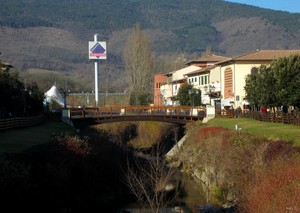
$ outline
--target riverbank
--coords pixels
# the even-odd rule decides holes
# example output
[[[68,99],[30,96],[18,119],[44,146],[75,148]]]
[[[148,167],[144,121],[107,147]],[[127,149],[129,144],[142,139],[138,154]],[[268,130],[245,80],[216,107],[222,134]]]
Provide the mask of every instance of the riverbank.
[[[217,126],[213,126],[211,121],[208,125],[202,125],[198,123],[190,124],[187,128],[187,138],[182,148],[180,153],[175,160],[182,165],[182,171],[193,176],[198,183],[197,187],[201,187],[205,192],[206,198],[206,202],[214,206],[228,207],[235,206],[241,212],[286,212],[282,210],[287,208],[300,209],[300,187],[298,183],[300,182],[300,157],[299,148],[294,146],[292,142],[285,141],[279,138],[275,138],[261,134],[256,135],[242,130],[235,130],[235,126],[236,120],[230,120],[229,125],[234,127],[229,129],[220,126],[220,119],[216,119]],[[237,121],[242,122],[237,125],[243,125],[242,120]],[[262,125],[260,127],[261,133],[263,130]]]
[[[3,178],[2,188],[8,202],[20,202],[29,210],[39,210],[31,207],[33,201],[44,206],[53,205],[49,210],[60,209],[71,212],[77,209],[88,210],[105,208],[107,213],[127,201],[128,190],[122,181],[127,157],[124,151],[130,149],[147,152],[142,147],[149,147],[153,144],[166,140],[179,141],[178,129],[175,125],[167,129],[165,125],[152,123],[148,125],[144,123],[138,127],[133,123],[122,126],[120,123],[86,130],[87,135],[62,135],[58,134],[65,128],[55,125],[48,128],[59,131],[53,135],[51,131],[43,132],[39,127],[26,133],[28,129],[19,138],[28,140],[30,132],[32,138],[38,145],[17,154],[1,155],[0,162],[0,174]],[[208,204],[220,207],[236,206],[240,209],[251,208],[254,213],[253,206],[257,206],[262,209],[268,208],[274,204],[269,202],[260,203],[259,200],[275,200],[280,208],[298,208],[300,201],[298,197],[300,193],[300,165],[299,152],[293,143],[284,141],[278,137],[266,136],[258,133],[263,132],[265,127],[258,125],[268,125],[269,123],[256,124],[256,121],[239,119],[228,119],[223,121],[217,118],[205,124],[199,122],[191,123],[186,126],[186,140],[180,148],[178,155],[172,155],[172,160],[177,161],[180,169],[186,174],[198,180],[198,184],[193,183],[191,188],[197,188],[204,192],[205,199],[200,202],[200,196],[193,191],[185,190],[185,196],[189,195],[194,201],[191,208]],[[42,137],[48,136],[52,139],[47,144]],[[17,190],[21,197],[9,193]],[[258,127],[257,134],[249,131]],[[235,130],[236,123],[242,130]],[[222,125],[228,125],[228,129],[219,126]],[[267,198],[271,193],[275,198]],[[281,209],[277,209],[272,212],[281,212]],[[281,206],[286,203],[290,206]],[[38,138],[36,134],[41,134]],[[143,134],[146,130],[147,134]]]
[[[0,186],[2,193],[3,208],[8,208],[12,211],[21,211],[40,212],[41,208],[45,212],[92,212],[96,211],[110,213],[114,213],[123,206],[134,199],[124,182],[124,173],[127,168],[127,161],[134,153],[134,149],[145,151],[142,147],[151,147],[151,144],[159,143],[168,140],[173,141],[178,129],[170,125],[157,124],[152,122],[148,124],[124,123],[113,124],[84,129],[80,134],[66,132],[70,127],[61,122],[21,129],[18,129],[1,133],[5,140],[1,140],[3,152],[0,156]],[[147,130],[147,134],[142,133]]]

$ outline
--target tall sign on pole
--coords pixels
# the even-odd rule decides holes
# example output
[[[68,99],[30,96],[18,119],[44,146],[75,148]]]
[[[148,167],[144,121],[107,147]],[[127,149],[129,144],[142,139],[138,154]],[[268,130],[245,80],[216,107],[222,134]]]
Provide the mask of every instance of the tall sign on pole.
[[[106,43],[107,42],[99,42],[98,39],[98,34],[94,34],[94,41],[89,41],[89,59],[91,59],[95,61],[95,105],[98,106],[99,96],[98,77],[98,67],[99,69],[98,60],[101,59],[105,59],[107,58]]]

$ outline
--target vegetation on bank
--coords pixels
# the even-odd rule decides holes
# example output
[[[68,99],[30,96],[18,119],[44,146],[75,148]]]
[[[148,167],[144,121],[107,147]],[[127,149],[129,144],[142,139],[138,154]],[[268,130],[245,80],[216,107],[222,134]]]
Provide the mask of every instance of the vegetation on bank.
[[[143,147],[138,143],[143,143],[145,147],[151,147],[151,140],[153,145],[167,139],[174,139],[169,134],[171,126],[149,122],[148,124],[121,123],[102,125],[84,129],[79,135],[68,132],[69,128],[60,123],[23,129],[2,132],[5,140],[1,140],[0,147],[3,145],[3,141],[20,148],[13,150],[6,149],[0,156],[0,184],[2,208],[12,211],[27,210],[31,212],[54,212],[87,212],[96,211],[114,213],[122,208],[127,202],[132,201],[132,197],[124,183],[124,172],[128,158],[131,156],[131,147]],[[30,148],[22,146],[30,140],[34,140]],[[149,134],[143,134],[146,128]],[[18,141],[15,135],[19,136]]]
[[[300,159],[299,148],[293,147],[293,143],[280,140],[274,140],[264,137],[258,137],[254,134],[251,134],[244,131],[236,131],[217,126],[210,125],[206,126],[189,125],[188,130],[188,138],[180,154],[176,160],[183,163],[183,171],[193,175],[205,189],[208,203],[221,206],[228,206],[233,205],[241,212],[285,212],[299,209],[300,179]]]
[[[0,159],[0,188],[5,196],[1,198],[4,204],[10,206],[14,203],[21,204],[12,208],[21,207],[35,213],[46,207],[45,212],[62,211],[75,212],[99,209],[106,212],[114,212],[114,207],[121,207],[128,193],[127,188],[121,180],[126,166],[126,150],[130,148],[142,150],[141,147],[150,147],[166,139],[176,140],[176,127],[162,123],[148,122],[119,124],[101,125],[85,129],[81,135],[63,134],[54,134],[49,142],[41,143],[23,151],[12,154],[1,154]],[[277,132],[279,127],[286,130],[294,127],[289,125],[264,123],[249,119],[229,119],[217,118],[212,120],[208,124],[194,123],[187,126],[186,130],[188,137],[179,156],[173,159],[182,163],[182,169],[202,181],[206,187],[205,194],[208,203],[223,206],[234,205],[242,212],[258,212],[258,208],[266,212],[280,212],[284,208],[299,209],[300,177],[300,160],[298,148],[280,138],[273,140],[271,136],[261,135],[261,130],[271,126],[270,130]],[[37,141],[49,140],[47,138],[37,137],[36,133],[50,136],[51,131],[45,132],[39,127],[31,127],[26,135],[22,135],[22,130],[14,130],[10,132],[18,132],[23,139],[33,137]],[[50,124],[52,131],[65,129],[64,126]],[[236,123],[243,129],[240,131],[234,131]],[[11,141],[15,140],[11,133]],[[291,130],[291,135],[297,132]],[[178,140],[181,135],[177,135]],[[198,188],[202,187],[199,183]]]
[[[6,154],[0,156],[0,172],[1,178],[0,183],[2,208],[14,212],[19,211],[42,212],[91,212],[96,210],[110,213],[114,213],[125,200],[124,195],[125,188],[119,180],[122,174],[121,166],[124,158],[124,153],[121,146],[116,143],[107,135],[101,135],[91,138],[65,134],[56,136],[48,143],[38,145],[17,154]]]
[[[116,212],[126,199],[125,185],[121,183],[120,178],[123,172],[121,168],[126,159],[122,144],[117,135],[105,131],[99,132],[91,131],[88,136],[67,133],[54,135],[50,140],[17,153],[7,154],[0,155],[0,174],[1,178],[0,183],[2,208],[12,211],[26,210],[32,212],[76,212],[87,212],[98,211],[112,213]],[[17,129],[14,134],[18,133]],[[39,127],[35,127],[37,131]]]

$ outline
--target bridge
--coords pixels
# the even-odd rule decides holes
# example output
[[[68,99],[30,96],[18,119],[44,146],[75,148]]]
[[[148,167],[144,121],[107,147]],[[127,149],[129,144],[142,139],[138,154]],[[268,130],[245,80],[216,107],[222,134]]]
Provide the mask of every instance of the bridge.
[[[88,126],[106,123],[118,122],[133,121],[152,121],[165,122],[179,124],[183,125],[189,122],[200,120],[204,118],[206,113],[204,108],[199,107],[183,106],[119,106],[109,107],[106,106],[97,108],[96,107],[90,108],[69,108],[63,109],[63,113],[62,117],[63,121],[71,125],[77,129],[81,129]]]

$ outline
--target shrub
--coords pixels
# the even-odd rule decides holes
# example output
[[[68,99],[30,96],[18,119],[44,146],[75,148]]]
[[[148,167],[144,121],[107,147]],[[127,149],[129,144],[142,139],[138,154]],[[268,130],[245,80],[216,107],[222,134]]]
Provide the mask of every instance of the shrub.
[[[258,171],[256,171],[256,175],[252,177],[256,180],[249,187],[247,191],[248,196],[242,206],[241,206],[244,212],[261,212],[265,213],[282,212],[298,212],[300,208],[300,161],[299,156],[288,159],[284,158],[278,159],[274,161],[267,167]]]

